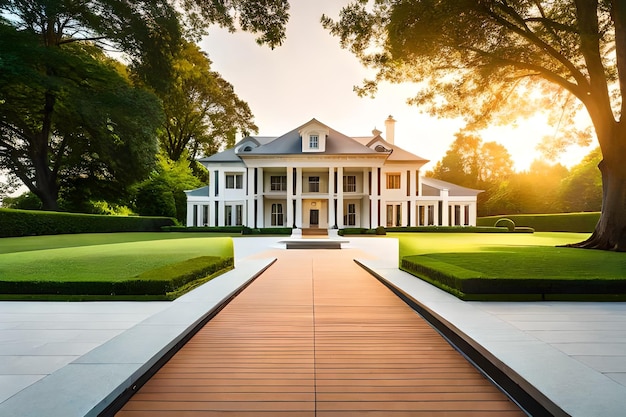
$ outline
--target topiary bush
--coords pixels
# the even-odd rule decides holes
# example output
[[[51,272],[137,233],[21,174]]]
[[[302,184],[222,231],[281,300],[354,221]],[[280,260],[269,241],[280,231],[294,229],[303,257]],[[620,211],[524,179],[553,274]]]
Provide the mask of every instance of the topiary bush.
[[[511,219],[505,218],[500,218],[495,222],[494,226],[497,227],[505,227],[511,232],[515,231],[515,224]]]
[[[386,235],[386,231],[384,227],[382,226],[378,226],[376,229],[376,235]]]

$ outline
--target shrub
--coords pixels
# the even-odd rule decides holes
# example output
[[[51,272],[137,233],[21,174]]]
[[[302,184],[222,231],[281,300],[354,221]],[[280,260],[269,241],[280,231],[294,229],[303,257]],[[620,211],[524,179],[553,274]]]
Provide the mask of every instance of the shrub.
[[[382,226],[378,226],[376,229],[376,235],[386,235],[386,231],[384,227]]]
[[[505,218],[500,218],[495,222],[494,227],[506,227],[512,233],[515,229],[515,224],[511,219]]]
[[[175,225],[175,219],[164,217],[135,217],[94,215],[71,213],[19,210],[7,209],[0,208],[0,237],[12,237],[42,235],[86,233],[140,232],[150,231],[160,231],[162,227]]]

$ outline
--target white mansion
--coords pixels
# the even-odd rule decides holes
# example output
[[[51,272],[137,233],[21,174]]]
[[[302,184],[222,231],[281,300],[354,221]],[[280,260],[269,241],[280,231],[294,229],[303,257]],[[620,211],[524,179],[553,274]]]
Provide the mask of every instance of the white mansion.
[[[318,228],[326,229],[352,227],[367,228],[405,226],[459,226],[476,224],[476,202],[479,191],[420,176],[420,170],[428,161],[394,145],[394,120],[390,115],[386,122],[386,140],[376,129],[370,137],[349,137],[314,119],[279,137],[245,137],[232,148],[199,160],[210,172],[210,185],[187,192],[187,226],[229,226],[244,225],[252,228],[273,227]]]

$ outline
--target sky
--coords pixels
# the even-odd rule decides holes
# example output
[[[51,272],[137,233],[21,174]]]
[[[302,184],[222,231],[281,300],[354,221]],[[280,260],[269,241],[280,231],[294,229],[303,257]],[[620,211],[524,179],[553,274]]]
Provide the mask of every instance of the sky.
[[[238,96],[249,104],[261,136],[279,136],[315,118],[330,127],[349,136],[369,136],[375,127],[384,133],[384,120],[391,114],[396,121],[395,132],[395,144],[430,161],[426,168],[430,169],[442,158],[454,139],[454,135],[463,125],[461,120],[437,119],[429,116],[416,107],[407,104],[406,100],[416,92],[415,87],[409,84],[398,85],[382,84],[375,98],[359,98],[352,88],[373,75],[372,70],[365,69],[350,52],[340,48],[338,39],[333,37],[321,26],[320,17],[324,14],[336,19],[341,8],[348,1],[328,0],[292,0],[286,40],[283,45],[274,49],[256,44],[254,35],[241,32],[231,33],[218,27],[210,27],[209,34],[199,44],[213,62],[212,68],[233,85]],[[495,141],[505,146],[513,158],[516,171],[526,170],[534,159],[542,159],[535,148],[544,135],[553,135],[555,127],[549,127],[540,116],[529,120],[518,120],[515,127],[492,128],[482,134],[483,141]],[[590,150],[574,149],[563,156],[559,162],[572,167]]]

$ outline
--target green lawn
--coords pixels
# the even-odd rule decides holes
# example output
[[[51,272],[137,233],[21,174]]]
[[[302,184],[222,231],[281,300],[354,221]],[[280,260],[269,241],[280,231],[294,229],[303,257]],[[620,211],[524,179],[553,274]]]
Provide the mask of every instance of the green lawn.
[[[435,234],[390,234],[400,240],[401,268],[464,299],[472,300],[507,299],[626,300],[626,253],[621,253],[565,248],[555,246],[584,240],[588,235],[571,233],[537,233],[533,234],[457,234],[453,235]]]
[[[211,256],[222,258],[230,258],[234,257],[232,239],[228,237],[217,237],[213,234],[202,236],[179,233],[122,233],[118,234],[97,234],[46,236],[0,239],[0,281],[11,282],[115,282],[128,281],[147,271],[195,258]]]

